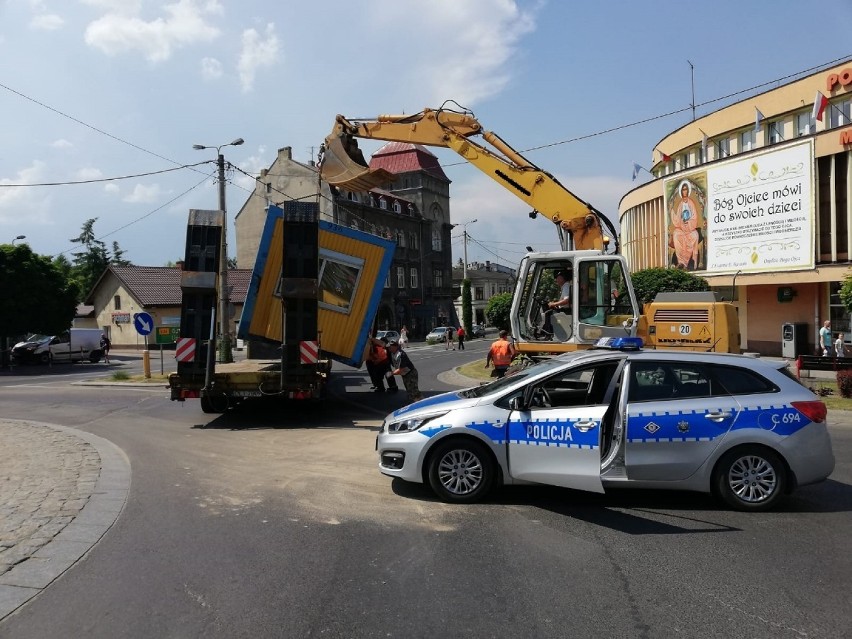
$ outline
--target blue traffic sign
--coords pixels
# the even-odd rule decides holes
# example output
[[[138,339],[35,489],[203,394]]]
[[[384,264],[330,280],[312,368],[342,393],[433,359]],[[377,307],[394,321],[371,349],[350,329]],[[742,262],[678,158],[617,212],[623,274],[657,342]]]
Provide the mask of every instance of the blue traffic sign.
[[[154,324],[152,316],[145,312],[142,312],[134,314],[134,325],[138,334],[145,336],[149,335],[154,330]]]

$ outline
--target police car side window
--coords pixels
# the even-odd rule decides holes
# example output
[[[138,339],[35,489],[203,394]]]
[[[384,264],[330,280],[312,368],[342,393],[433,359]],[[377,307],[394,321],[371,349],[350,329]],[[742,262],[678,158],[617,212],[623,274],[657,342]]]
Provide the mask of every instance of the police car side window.
[[[631,377],[628,401],[659,401],[708,397],[723,389],[714,387],[704,366],[684,363],[652,362],[634,362],[631,367]]]
[[[728,366],[713,366],[714,383],[720,385],[728,393],[732,395],[742,395],[778,392],[778,387],[760,375],[748,369]]]

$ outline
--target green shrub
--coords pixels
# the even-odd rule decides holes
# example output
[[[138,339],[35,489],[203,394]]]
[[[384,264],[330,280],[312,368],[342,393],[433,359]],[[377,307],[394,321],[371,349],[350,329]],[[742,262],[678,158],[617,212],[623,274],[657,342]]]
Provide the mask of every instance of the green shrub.
[[[110,378],[114,381],[127,381],[130,377],[128,373],[124,371],[115,371]]]

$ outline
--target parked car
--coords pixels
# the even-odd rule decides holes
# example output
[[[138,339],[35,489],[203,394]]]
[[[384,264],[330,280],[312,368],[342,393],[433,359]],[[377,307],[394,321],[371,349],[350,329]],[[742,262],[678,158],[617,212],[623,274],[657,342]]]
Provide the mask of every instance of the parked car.
[[[426,339],[427,344],[433,344],[445,342],[447,338],[447,332],[452,332],[453,339],[457,330],[453,327],[437,327],[427,334]]]
[[[473,324],[471,331],[473,337],[484,338],[485,336],[485,328],[484,324]]]
[[[824,480],[833,472],[835,462],[826,422],[826,405],[787,370],[787,363],[733,354],[638,350],[632,337],[604,340],[608,347],[569,353],[520,370],[489,384],[439,395],[406,406],[386,416],[376,444],[382,474],[413,482],[427,482],[442,501],[471,502],[483,499],[495,484],[545,484],[601,493],[612,487],[692,490],[716,495],[734,509],[753,511],[770,509],[794,488]]]
[[[17,364],[32,363],[48,363],[50,360],[50,355],[49,346],[53,336],[37,334],[30,334],[22,341],[15,344],[12,348],[11,353],[13,361]]]
[[[78,362],[83,361],[98,362],[103,356],[100,343],[101,330],[88,328],[72,328],[59,335],[54,336],[34,335],[29,336],[26,341],[16,344],[12,350],[12,357],[16,363]]]
[[[400,335],[397,331],[389,330],[381,330],[376,332],[376,338],[382,340],[386,340],[387,342],[394,341],[399,341]]]

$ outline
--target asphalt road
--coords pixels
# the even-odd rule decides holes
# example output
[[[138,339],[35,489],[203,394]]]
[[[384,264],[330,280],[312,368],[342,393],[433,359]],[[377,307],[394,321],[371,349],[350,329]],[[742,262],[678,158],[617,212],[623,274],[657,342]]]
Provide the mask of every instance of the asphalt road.
[[[318,406],[250,408],[222,416],[203,415],[196,402],[171,403],[165,389],[81,386],[71,383],[95,371],[83,365],[64,371],[0,377],[2,417],[60,424],[103,437],[121,448],[131,461],[132,479],[128,503],[113,527],[91,551],[42,593],[0,624],[1,637],[422,637],[440,635],[511,637],[833,637],[850,636],[852,617],[848,588],[852,565],[852,417],[831,415],[837,467],[830,481],[800,490],[774,513],[731,513],[703,495],[654,491],[624,491],[601,496],[554,488],[514,488],[497,491],[487,504],[452,506],[436,502],[426,488],[394,482],[378,473],[373,443],[382,414],[404,402],[403,395],[372,395],[363,372],[336,367],[332,398]],[[426,393],[452,387],[440,371],[484,355],[485,342],[474,340],[462,354],[435,347],[411,350]]]

